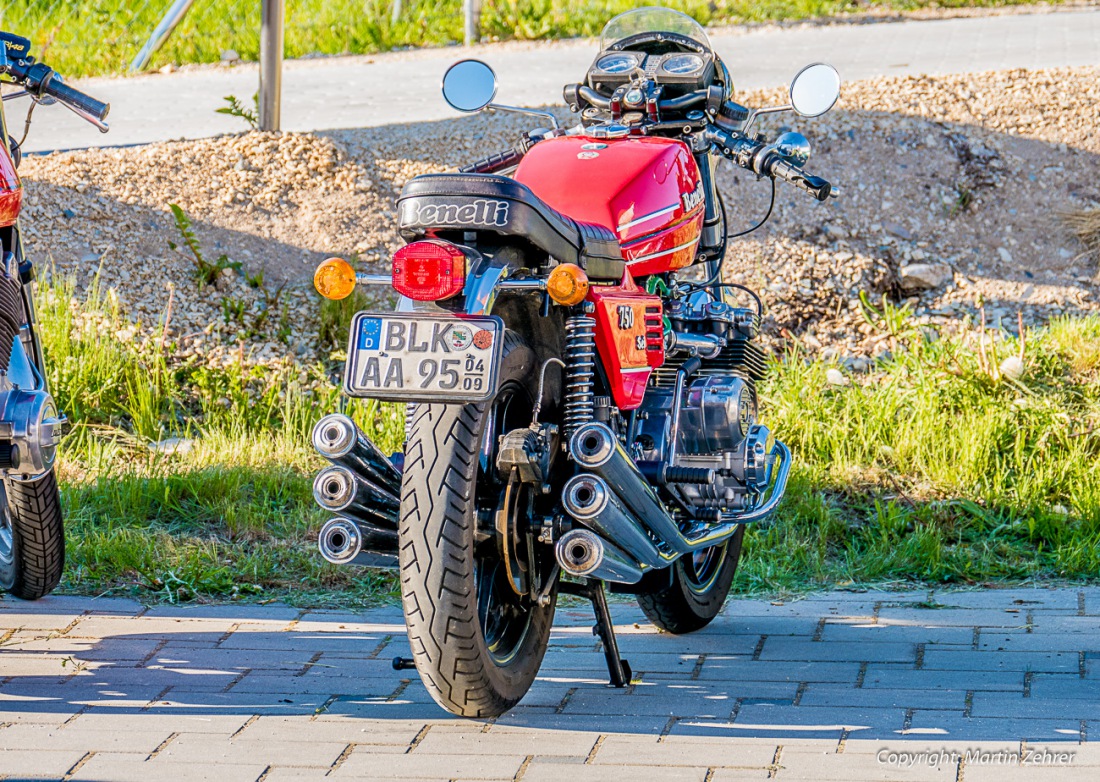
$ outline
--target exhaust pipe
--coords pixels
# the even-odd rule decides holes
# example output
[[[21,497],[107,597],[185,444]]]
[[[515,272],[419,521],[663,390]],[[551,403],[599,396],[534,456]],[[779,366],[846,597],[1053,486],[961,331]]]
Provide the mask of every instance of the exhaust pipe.
[[[642,571],[626,554],[591,531],[583,529],[574,529],[561,536],[555,546],[555,555],[562,570],[573,576],[627,584],[637,583],[642,578]]]
[[[612,492],[603,478],[590,474],[578,474],[569,480],[563,487],[562,502],[567,513],[577,521],[608,540],[612,540],[637,562],[651,568],[662,568],[678,557],[674,554],[663,555],[637,519]]]
[[[741,524],[755,522],[767,517],[776,507],[783,496],[792,461],[790,451],[782,442],[776,441],[771,452],[780,462],[770,497],[764,504],[749,513],[737,514],[718,523],[699,525],[685,533],[667,513],[654,491],[630,458],[611,430],[604,423],[590,422],[576,429],[569,443],[569,451],[578,464],[606,481],[606,486],[656,538],[671,549],[676,556],[719,544],[733,535]],[[606,512],[599,515],[600,522],[605,522],[605,532],[611,540],[623,543],[636,539],[638,530],[632,530],[612,513]],[[585,524],[593,525],[591,520]]]
[[[318,547],[322,557],[333,564],[342,565],[367,565],[383,567],[394,567],[397,563],[398,532],[381,528],[361,520],[353,520],[343,517],[336,517],[325,523],[320,530],[318,541]]]
[[[334,512],[348,511],[360,516],[378,519],[396,528],[400,502],[396,497],[363,478],[356,476],[353,471],[342,465],[333,465],[319,472],[313,483],[313,498],[321,508]]]
[[[350,417],[338,413],[325,416],[316,425],[312,434],[312,442],[316,450],[323,456],[333,462],[347,467],[395,497],[400,494],[401,474],[392,463],[360,430]]]

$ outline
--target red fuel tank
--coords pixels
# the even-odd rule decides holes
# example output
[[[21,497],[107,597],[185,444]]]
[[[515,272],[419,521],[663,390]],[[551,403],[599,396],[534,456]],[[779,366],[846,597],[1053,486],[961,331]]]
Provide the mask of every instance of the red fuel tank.
[[[615,232],[621,244],[632,275],[636,277],[678,269],[693,263],[704,217],[704,199],[698,168],[686,145],[678,140],[644,137],[602,140],[585,137],[558,137],[537,143],[526,155],[513,175],[553,208],[577,220],[603,225]]]
[[[14,161],[5,146],[0,143],[0,227],[6,227],[14,224],[18,217],[22,204],[23,192],[21,183],[15,168]]]

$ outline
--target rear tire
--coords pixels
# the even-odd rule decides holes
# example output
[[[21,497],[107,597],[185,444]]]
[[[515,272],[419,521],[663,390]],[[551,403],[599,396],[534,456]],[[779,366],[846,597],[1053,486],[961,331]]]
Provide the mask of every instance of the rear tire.
[[[4,480],[0,498],[0,589],[24,600],[36,600],[50,593],[60,581],[64,569],[65,546],[60,498],[54,470],[52,469],[43,476],[33,481]]]
[[[711,622],[722,608],[735,575],[741,551],[745,527],[742,525],[724,544],[683,556],[667,569],[646,574],[638,587],[637,602],[648,618],[660,629],[673,634],[684,634],[700,630]]]
[[[530,423],[536,362],[533,353],[514,333],[506,332],[498,395],[487,403],[462,405],[417,404],[409,431],[402,488],[399,561],[403,605],[414,662],[428,691],[443,708],[462,717],[490,717],[500,715],[519,702],[534,681],[547,648],[555,601],[553,592],[549,604],[541,607],[512,591],[493,536],[479,535],[479,489],[483,515],[495,490],[495,435]]]

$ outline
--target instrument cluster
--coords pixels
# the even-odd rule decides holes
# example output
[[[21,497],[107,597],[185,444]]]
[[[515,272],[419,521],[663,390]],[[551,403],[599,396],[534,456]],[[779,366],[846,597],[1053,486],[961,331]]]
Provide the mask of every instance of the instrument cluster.
[[[605,93],[630,82],[639,70],[649,79],[658,84],[681,87],[688,91],[703,89],[711,83],[714,77],[714,58],[711,52],[690,52],[676,51],[659,54],[649,54],[643,51],[608,50],[600,54],[593,63],[587,75],[587,81],[592,88]]]

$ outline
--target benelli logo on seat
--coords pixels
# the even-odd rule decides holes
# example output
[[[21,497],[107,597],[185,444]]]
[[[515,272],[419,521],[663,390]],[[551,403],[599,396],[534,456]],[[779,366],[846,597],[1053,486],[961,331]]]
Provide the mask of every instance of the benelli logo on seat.
[[[492,227],[504,227],[508,221],[509,204],[505,201],[486,199],[479,199],[466,204],[439,204],[411,203],[408,224],[429,226],[444,225],[462,225]]]

